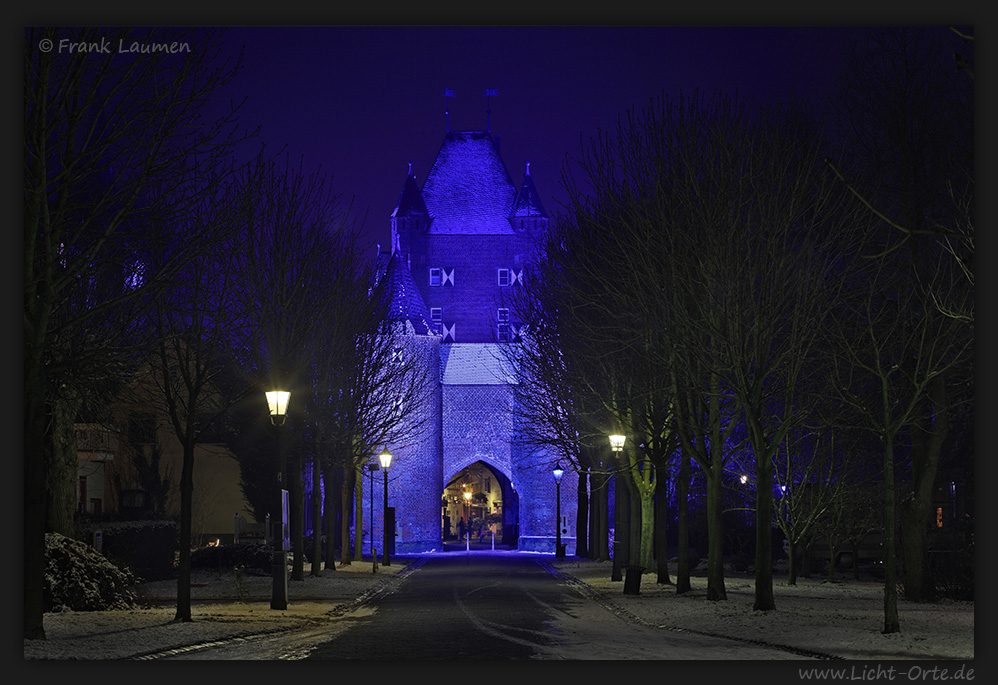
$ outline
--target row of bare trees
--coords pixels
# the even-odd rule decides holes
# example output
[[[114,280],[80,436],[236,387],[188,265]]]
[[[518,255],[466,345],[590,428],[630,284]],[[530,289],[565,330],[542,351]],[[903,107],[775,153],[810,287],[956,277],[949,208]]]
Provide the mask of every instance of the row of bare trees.
[[[121,412],[137,406],[162,418],[182,448],[177,621],[190,621],[190,558],[197,445],[209,434],[228,434],[234,451],[244,458],[243,488],[261,520],[268,512],[278,521],[277,484],[290,490],[295,580],[303,578],[305,469],[312,468],[313,507],[325,481],[327,529],[348,517],[356,472],[379,445],[404,446],[405,419],[425,399],[425,366],[410,347],[404,328],[390,317],[388,284],[365,257],[359,231],[325,176],[305,173],[265,151],[247,151],[253,134],[238,133],[234,111],[209,117],[209,99],[236,75],[239,65],[221,60],[222,33],[214,30],[158,30],[43,29],[25,31],[24,111],[25,116],[24,395],[25,419],[24,636],[42,640],[44,533],[74,534],[76,455],[73,424],[82,418],[111,425]],[[193,45],[191,51],[148,59],[60,49],[60,40],[88,46],[121,39]],[[286,433],[288,473],[267,424],[264,391],[279,384],[294,393]],[[312,574],[317,574],[322,526],[314,526]],[[345,484],[342,500],[333,493],[332,482]],[[332,538],[330,534],[326,568],[332,568]],[[253,471],[253,450],[263,453]]]
[[[691,461],[706,480],[707,598],[724,600],[722,483],[735,458],[750,455],[755,472],[755,610],[774,610],[771,528],[781,526],[793,546],[833,519],[852,483],[880,481],[885,564],[884,633],[897,632],[897,524],[905,535],[904,589],[913,600],[932,597],[926,543],[933,487],[950,417],[965,410],[973,338],[970,270],[972,173],[962,75],[945,62],[923,62],[922,32],[886,31],[872,34],[876,66],[860,59],[845,90],[865,105],[841,98],[846,114],[883,115],[885,121],[864,122],[869,138],[858,139],[860,121],[844,115],[850,129],[829,127],[794,100],[763,106],[719,95],[652,100],[644,110],[628,112],[613,134],[600,133],[565,173],[570,202],[546,241],[545,257],[532,271],[512,306],[523,326],[519,393],[528,442],[554,452],[580,472],[580,492],[589,478],[591,521],[605,521],[606,477],[616,475],[618,511],[614,534],[623,563],[649,568],[659,559],[659,581],[669,583],[664,546],[651,502],[665,500],[663,481],[675,477],[680,530],[677,592],[689,590],[687,492]],[[591,528],[581,548],[595,558],[606,558],[606,529]],[[606,447],[607,433],[626,433],[629,446],[616,460]],[[916,493],[897,507],[896,467]],[[841,151],[846,171],[828,166],[830,150]],[[922,107],[929,92],[945,99],[941,106]],[[905,217],[894,222],[910,229],[899,235],[885,214]],[[864,80],[879,66],[874,84]]]

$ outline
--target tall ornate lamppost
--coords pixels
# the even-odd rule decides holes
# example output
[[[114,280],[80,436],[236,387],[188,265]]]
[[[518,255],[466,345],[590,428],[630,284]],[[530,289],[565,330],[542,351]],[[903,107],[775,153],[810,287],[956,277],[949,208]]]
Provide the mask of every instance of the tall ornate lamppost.
[[[463,496],[465,503],[467,512],[465,520],[466,524],[465,526],[466,536],[466,551],[470,551],[470,531],[471,527],[470,508],[470,501],[473,494],[467,489],[463,491]]]
[[[271,609],[286,610],[288,603],[287,568],[287,550],[285,534],[284,505],[286,491],[284,487],[284,457],[281,427],[285,422],[290,395],[290,391],[274,390],[265,392],[272,424],[277,428],[278,458],[278,487],[277,510],[274,535],[273,579]]]
[[[622,512],[622,502],[624,491],[621,480],[622,472],[618,470],[615,480],[615,511],[613,549],[613,561],[611,575],[611,581],[622,581],[622,565],[620,543],[620,525],[622,517],[617,515]],[[621,456],[626,438],[620,434],[614,434],[609,436],[612,451],[615,457]]]
[[[383,557],[382,566],[390,566],[389,547],[389,537],[390,533],[389,529],[388,512],[388,471],[392,460],[392,456],[386,447],[379,456],[380,465],[384,473],[383,529]]]
[[[556,560],[563,560],[565,557],[565,550],[562,544],[561,529],[560,496],[560,483],[564,472],[559,463],[556,463],[553,472],[552,471],[556,485]]]

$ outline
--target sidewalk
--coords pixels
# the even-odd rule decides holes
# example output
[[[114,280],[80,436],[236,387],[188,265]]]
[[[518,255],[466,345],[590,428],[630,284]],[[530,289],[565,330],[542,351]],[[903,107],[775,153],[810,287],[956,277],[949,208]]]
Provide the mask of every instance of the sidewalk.
[[[246,575],[238,582],[232,571],[193,571],[191,579],[192,622],[175,623],[177,582],[173,580],[144,583],[139,588],[139,602],[151,608],[117,611],[48,613],[43,616],[47,640],[24,640],[24,659],[92,660],[131,659],[141,655],[216,640],[305,627],[328,621],[355,608],[361,599],[393,580],[414,559],[394,560],[387,568],[379,562],[377,573],[373,572],[370,560],[337,566],[335,571],[324,570],[321,577],[310,576],[308,566],[303,581],[288,581],[288,609],[276,610],[270,608],[273,580],[270,576]]]
[[[714,602],[706,600],[706,579],[694,576],[691,593],[676,597],[674,585],[658,584],[654,572],[642,575],[638,595],[623,595],[623,581],[610,581],[611,563],[570,558],[557,562],[552,555],[506,551],[472,550],[470,554],[511,554],[532,558],[561,575],[561,579],[624,620],[660,627],[663,642],[673,630],[729,637],[738,640],[783,646],[836,659],[872,661],[895,660],[974,660],[974,603],[948,600],[922,606],[899,599],[900,633],[883,636],[883,584],[875,581],[801,579],[796,586],[787,586],[785,576],[774,578],[775,612],[753,612],[754,578],[730,573],[724,578],[728,600]],[[192,623],[175,623],[176,580],[142,584],[140,597],[153,608],[117,611],[49,613],[44,617],[47,640],[24,640],[24,659],[86,660],[125,659],[209,641],[312,626],[338,620],[361,604],[357,601],[400,580],[397,576],[420,558],[396,559],[373,574],[371,561],[354,562],[312,578],[306,569],[303,581],[289,581],[289,607],[285,610],[270,610],[272,579],[267,576],[247,576],[238,584],[232,572],[199,571],[192,575]]]

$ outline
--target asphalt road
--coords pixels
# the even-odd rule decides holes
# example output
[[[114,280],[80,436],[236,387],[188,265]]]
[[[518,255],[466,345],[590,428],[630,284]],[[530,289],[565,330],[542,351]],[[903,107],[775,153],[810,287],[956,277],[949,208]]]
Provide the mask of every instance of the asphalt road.
[[[779,660],[808,658],[765,646],[716,637],[668,630],[636,620],[591,596],[538,559],[520,555],[494,555],[483,552],[457,552],[425,557],[386,592],[326,625],[244,641],[229,641],[169,657],[173,659],[390,661],[441,660],[517,661],[522,660],[601,660],[730,659]]]

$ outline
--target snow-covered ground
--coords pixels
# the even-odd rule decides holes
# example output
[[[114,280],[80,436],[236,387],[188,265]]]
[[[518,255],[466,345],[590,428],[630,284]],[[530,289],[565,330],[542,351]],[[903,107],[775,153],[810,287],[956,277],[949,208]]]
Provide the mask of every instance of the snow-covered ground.
[[[852,660],[974,660],[974,602],[945,600],[925,605],[899,600],[900,633],[883,635],[883,585],[874,581],[854,581],[843,576],[840,582],[828,583],[818,579],[801,579],[796,586],[787,586],[785,576],[776,575],[774,586],[776,611],[758,612],[752,610],[754,581],[749,575],[726,575],[727,601],[707,601],[705,578],[693,577],[691,593],[676,597],[674,586],[655,583],[655,573],[643,574],[639,595],[623,595],[623,581],[610,581],[610,563],[571,559],[555,563],[552,555],[529,555],[582,583],[570,582],[627,621],[658,627],[649,639],[666,639],[671,629],[767,643]],[[270,610],[271,578],[245,575],[238,584],[232,572],[197,571],[192,577],[193,622],[174,624],[176,581],[151,582],[140,585],[139,600],[166,602],[153,608],[47,613],[44,618],[47,640],[24,640],[24,659],[130,659],[145,654],[215,640],[295,627],[302,629],[339,620],[356,605],[354,599],[398,580],[394,576],[405,568],[402,560],[373,574],[370,562],[357,562],[313,578],[306,573],[304,581],[289,581],[289,608],[284,611]],[[614,654],[601,652],[598,638],[584,654],[568,658],[615,659]],[[606,631],[614,630],[614,621],[595,611]],[[709,659],[711,655],[691,650],[684,659]]]

